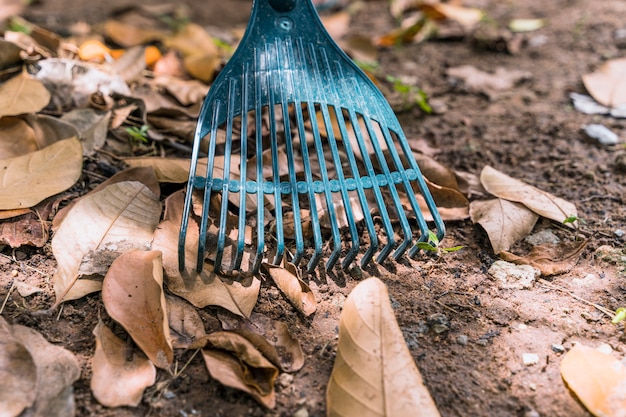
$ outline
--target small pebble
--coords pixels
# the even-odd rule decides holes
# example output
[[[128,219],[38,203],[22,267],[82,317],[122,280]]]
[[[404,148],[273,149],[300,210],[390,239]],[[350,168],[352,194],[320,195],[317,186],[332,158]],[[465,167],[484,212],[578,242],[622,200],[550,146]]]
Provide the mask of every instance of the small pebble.
[[[479,339],[476,341],[476,345],[477,344],[481,346],[487,346],[489,342],[487,339]]]
[[[459,335],[456,340],[457,343],[461,345],[465,346],[468,344],[468,340],[469,340],[467,335]]]
[[[565,348],[563,345],[559,344],[552,344],[551,349],[556,353],[561,353],[565,352]]]
[[[525,353],[522,355],[523,363],[526,366],[530,366],[535,365],[539,363],[539,357],[537,354],[531,353]]]
[[[293,382],[294,378],[292,374],[285,373],[281,373],[279,377],[278,377],[276,381],[277,385],[281,387],[282,388],[286,388],[290,386]]]
[[[530,410],[524,413],[524,417],[540,417],[540,415],[537,411],[533,410]]]
[[[626,233],[624,230],[620,229],[616,229],[614,232],[615,236],[619,238],[623,238]]]
[[[537,387],[535,383],[529,383],[529,389],[533,391],[536,391]]]
[[[615,145],[620,141],[617,135],[603,125],[599,124],[591,124],[583,126],[585,133],[590,137],[597,140],[601,144],[607,146]]]
[[[293,417],[309,417],[309,413],[307,409],[303,407],[296,411],[293,415]]]
[[[428,321],[428,326],[432,329],[434,333],[439,334],[446,332],[450,330],[450,324],[448,319],[445,314],[440,313],[436,313],[429,316]]]
[[[597,347],[597,350],[603,353],[607,354],[611,354],[613,351],[612,347],[606,343],[602,343],[601,345]]]

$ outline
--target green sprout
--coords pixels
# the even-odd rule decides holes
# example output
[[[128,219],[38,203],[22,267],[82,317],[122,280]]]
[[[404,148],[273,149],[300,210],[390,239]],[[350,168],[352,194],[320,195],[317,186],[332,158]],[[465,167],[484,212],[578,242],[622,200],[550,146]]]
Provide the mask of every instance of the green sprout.
[[[149,126],[144,124],[141,127],[133,126],[125,129],[125,131],[129,136],[131,143],[136,145],[148,143],[148,132]]]
[[[617,324],[626,319],[626,308],[622,307],[617,309],[615,315],[612,320],[613,325],[614,324]]]
[[[428,232],[428,241],[422,242],[417,242],[416,245],[419,248],[426,251],[434,252],[440,255],[445,253],[454,252],[464,248],[464,246],[444,247],[440,247],[440,241],[436,234],[430,230]]]
[[[580,218],[576,215],[569,215],[564,221],[563,219],[563,224],[572,224],[576,222],[578,222],[582,224],[586,224],[586,222],[584,219]]]
[[[423,90],[418,87],[406,83],[400,79],[391,75],[387,75],[386,80],[393,84],[393,89],[402,96],[403,100],[407,106],[416,105],[423,111],[428,114],[432,113],[432,109],[428,102],[428,96]]]

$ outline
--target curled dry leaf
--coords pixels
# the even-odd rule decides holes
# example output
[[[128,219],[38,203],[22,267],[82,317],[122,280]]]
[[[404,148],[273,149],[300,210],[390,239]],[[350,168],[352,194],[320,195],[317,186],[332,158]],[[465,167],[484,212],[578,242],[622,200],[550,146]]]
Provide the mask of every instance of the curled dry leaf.
[[[47,89],[41,81],[31,76],[27,72],[22,72],[21,74],[0,85],[0,117],[7,116],[11,116],[28,113],[35,113],[41,110],[47,105],[50,100],[51,96]]]
[[[120,255],[111,265],[104,279],[102,290],[102,299],[107,312],[116,321],[121,324],[150,360],[159,368],[168,369],[173,361],[173,351],[169,328],[165,297],[163,290],[163,272],[160,251],[150,251],[132,250]]]
[[[156,377],[156,368],[143,354],[134,356],[129,359],[127,343],[115,335],[103,322],[99,321],[93,332],[96,343],[95,352],[91,362],[92,374],[90,385],[92,393],[98,402],[106,407],[135,406],[139,405],[144,389],[154,384]]]
[[[99,149],[104,145],[108,131],[109,123],[111,116],[111,112],[100,112],[90,108],[75,109],[63,115],[60,119],[74,126],[78,131],[83,147],[84,155],[93,155],[97,149]]]
[[[487,165],[482,171],[480,176],[481,182],[487,191],[497,197],[507,200],[521,203],[539,215],[555,221],[561,223],[570,216],[577,214],[577,210],[575,205],[569,202],[509,176]]]
[[[529,234],[532,230],[538,218],[536,214],[521,204],[498,198],[484,201],[473,201],[470,205],[470,216],[472,221],[481,225],[486,232],[488,236],[494,252],[497,254],[503,251],[509,250],[511,246]]]
[[[618,360],[607,354],[577,343],[563,358],[561,364],[561,375],[567,386],[576,396],[589,412],[598,417],[622,417],[626,409],[626,367]]]
[[[178,242],[184,202],[184,195],[182,191],[170,195],[166,200],[164,218],[155,232],[151,249],[163,251],[163,264],[167,287],[173,293],[185,299],[200,308],[210,305],[220,306],[240,316],[249,316],[256,303],[260,289],[260,280],[254,276],[239,277],[235,279],[222,276],[215,273],[212,265],[206,261],[200,274],[196,270],[197,251],[199,235],[197,223],[191,218],[185,244],[185,270],[181,272],[178,267]]]
[[[190,158],[171,158],[149,157],[142,158],[127,158],[123,160],[132,167],[152,167],[159,182],[164,183],[184,183],[188,181],[189,176],[190,162]],[[206,158],[199,158],[200,171],[203,163],[206,167]]]
[[[84,275],[104,275],[110,264],[119,254],[132,249],[148,249],[161,212],[161,206],[156,195],[145,184],[135,181],[124,181],[107,186],[100,191],[81,198],[66,214],[52,240],[52,250],[58,264],[57,272],[52,279],[58,303],[67,300],[76,299],[101,288],[101,282],[87,279],[78,279]]]
[[[270,275],[276,285],[298,311],[308,316],[315,312],[317,306],[317,302],[313,293],[308,285],[300,279],[298,269],[292,264],[286,263],[284,267],[265,263],[262,266],[266,272]]]
[[[248,393],[264,406],[272,409],[275,405],[275,398],[274,383],[279,371],[272,363],[261,354],[253,344],[244,337],[238,334],[230,332],[215,332],[206,337],[207,342],[213,349],[207,348],[202,351],[207,368],[212,377],[225,385]]]
[[[204,342],[202,339],[206,334],[204,324],[197,310],[190,304],[184,300],[174,296],[166,295],[167,311],[173,348],[192,349],[197,349],[204,346]]]
[[[570,271],[576,264],[582,252],[590,240],[586,240],[573,246],[563,244],[559,245],[548,243],[535,246],[527,256],[520,256],[504,251],[499,254],[503,260],[520,265],[528,265],[532,266],[540,271],[542,276],[550,276],[562,274]]]
[[[626,58],[608,60],[597,71],[581,76],[586,89],[597,102],[608,107],[617,107],[626,104]]]
[[[353,416],[368,417],[372,416],[397,417],[415,416],[423,417],[440,415],[423,381],[396,321],[390,302],[386,286],[378,278],[370,278],[363,281],[354,288],[345,303],[340,318],[337,354],[326,393],[328,416]]]
[[[80,176],[82,171],[82,147],[76,136],[55,143],[38,151],[14,158],[0,161],[0,210],[32,207],[46,198],[66,190],[74,184]]]
[[[32,406],[36,397],[36,390],[32,388],[37,386],[37,369],[33,358],[29,352],[23,344],[13,336],[11,326],[0,316],[0,410],[0,414],[4,417],[16,417],[26,408]]]

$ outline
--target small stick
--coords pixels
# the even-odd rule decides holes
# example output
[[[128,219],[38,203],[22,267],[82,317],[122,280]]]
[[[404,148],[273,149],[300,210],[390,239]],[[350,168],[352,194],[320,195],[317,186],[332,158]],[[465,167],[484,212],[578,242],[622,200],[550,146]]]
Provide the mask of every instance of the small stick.
[[[0,309],[0,315],[2,314],[8,300],[11,294],[15,287],[16,280],[14,279],[12,282],[11,286],[8,291]]]
[[[569,295],[573,298],[584,303],[594,307],[611,318],[614,318],[615,313],[607,309],[600,305],[587,300],[580,297],[574,294],[570,291],[565,288],[552,284],[547,281],[542,279],[541,281],[543,281],[542,286],[551,289],[567,293]]]

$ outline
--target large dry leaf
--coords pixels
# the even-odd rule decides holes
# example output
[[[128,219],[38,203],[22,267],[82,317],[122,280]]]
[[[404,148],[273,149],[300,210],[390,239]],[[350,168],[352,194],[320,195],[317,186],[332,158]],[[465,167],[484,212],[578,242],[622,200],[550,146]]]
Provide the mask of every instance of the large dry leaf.
[[[178,266],[178,244],[180,227],[184,202],[184,195],[182,191],[173,194],[166,200],[164,217],[154,235],[152,250],[160,250],[163,254],[163,265],[168,289],[173,293],[185,299],[200,308],[210,305],[220,306],[240,316],[249,316],[257,301],[260,288],[260,280],[252,276],[239,277],[235,279],[218,275],[214,271],[212,265],[206,261],[200,274],[196,270],[196,257],[199,235],[197,224],[192,217],[189,225],[185,247],[185,270],[181,272]]]
[[[24,345],[12,335],[11,326],[0,316],[0,415],[3,417],[16,417],[26,408],[32,406],[36,397],[36,392],[35,388],[37,383],[37,369],[33,358]]]
[[[626,58],[618,58],[606,62],[596,71],[592,73],[583,75],[582,80],[587,90],[597,102],[608,107],[617,107],[626,104]]]
[[[487,191],[497,197],[507,200],[521,203],[539,215],[555,221],[561,223],[570,216],[577,216],[577,211],[576,206],[569,202],[509,176],[489,166],[485,166],[482,171],[480,177],[481,182]]]
[[[129,359],[127,343],[115,335],[103,322],[99,321],[93,332],[96,343],[95,352],[91,362],[92,375],[90,383],[91,391],[98,402],[107,407],[132,406],[139,405],[144,389],[154,384],[156,377],[156,368],[144,355],[135,355]]]
[[[589,412],[598,417],[624,417],[626,413],[626,366],[617,359],[607,354],[577,343],[563,358],[561,362],[561,375],[568,387],[576,396]]]
[[[104,279],[102,289],[102,297],[104,305],[109,315],[125,329],[150,360],[159,368],[168,369],[173,361],[173,351],[169,328],[165,297],[163,289],[163,274],[161,254],[159,251],[151,251],[131,250],[120,255],[111,265]]]
[[[76,136],[55,143],[41,150],[18,157],[0,161],[0,209],[13,209],[31,207],[48,197],[64,191],[73,185],[81,175],[82,169],[82,147]]]
[[[497,254],[503,251],[509,250],[511,246],[529,234],[532,230],[538,218],[538,216],[524,205],[497,198],[484,201],[473,201],[470,205],[470,216],[472,221],[481,225],[486,232],[488,236],[494,252]]]
[[[134,181],[126,181],[109,185],[99,192],[82,197],[68,212],[52,240],[52,250],[58,264],[57,272],[52,279],[58,303],[67,300],[76,299],[101,288],[101,282],[87,279],[79,280],[81,275],[104,275],[112,261],[120,254],[132,249],[148,249],[161,213],[161,205],[156,195],[144,184]]]
[[[166,294],[167,311],[173,348],[190,349],[196,349],[204,346],[204,342],[202,339],[206,334],[204,324],[197,310],[191,304],[180,298]]]
[[[22,50],[19,46],[12,42],[7,41],[4,39],[0,39],[0,70],[2,70],[20,65],[22,61],[21,54]],[[17,6],[23,7],[21,0],[3,0],[2,5],[3,9],[0,13],[0,22],[5,20],[5,13],[10,10],[11,4],[12,3]],[[9,16],[15,16],[20,13],[16,13]]]
[[[527,256],[519,256],[505,251],[500,252],[500,256],[503,260],[520,265],[529,265],[539,270],[542,276],[550,276],[557,275],[569,272],[576,264],[578,260],[589,240],[571,245],[562,244],[556,245],[551,243],[547,243],[535,246]]]
[[[23,412],[19,417],[70,417],[75,415],[75,404],[72,385],[80,376],[80,367],[76,358],[70,351],[50,343],[40,334],[34,330],[24,326],[14,325],[11,330],[14,337],[25,346],[34,360],[37,371],[37,384],[30,388],[36,391],[36,399],[34,405]]]
[[[447,75],[452,78],[463,80],[465,87],[468,91],[485,93],[487,95],[491,95],[497,92],[511,89],[520,81],[531,78],[532,74],[528,72],[520,70],[509,70],[501,67],[497,68],[494,73],[490,73],[482,71],[471,65],[463,65],[458,67],[454,67],[447,69]]]
[[[271,277],[277,286],[297,310],[307,316],[315,312],[317,306],[317,302],[313,293],[308,285],[300,279],[298,269],[292,264],[287,263],[285,266],[286,267],[268,264],[263,264],[263,268]]]
[[[164,183],[183,183],[188,182],[190,165],[190,159],[186,158],[171,158],[149,157],[142,158],[127,158],[123,160],[132,167],[152,167],[159,182]],[[206,158],[200,158],[198,170],[202,170],[202,166],[206,167]]]
[[[352,290],[344,305],[340,318],[337,354],[327,390],[327,416],[392,417],[404,417],[408,416],[423,417],[440,415],[427,389],[424,385],[419,371],[412,357],[397,323],[390,302],[386,286],[378,278],[370,278],[363,281]]]
[[[35,113],[41,110],[47,105],[50,100],[51,96],[43,83],[25,72],[0,85],[0,117],[16,115],[27,113]]]

